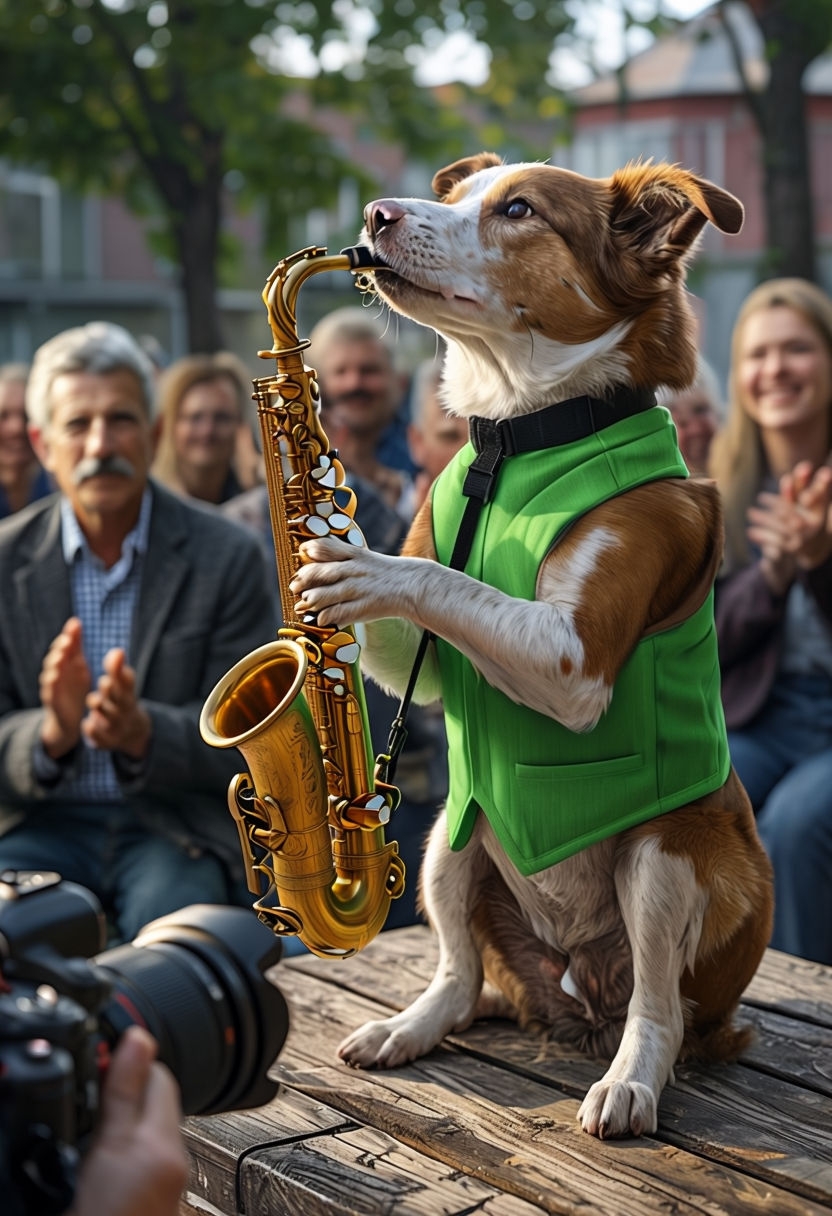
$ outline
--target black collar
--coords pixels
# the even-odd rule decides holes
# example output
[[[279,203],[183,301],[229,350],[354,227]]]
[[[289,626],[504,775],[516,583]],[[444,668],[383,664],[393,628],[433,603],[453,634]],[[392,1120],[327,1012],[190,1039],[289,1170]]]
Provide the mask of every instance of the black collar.
[[[626,417],[645,411],[656,404],[655,393],[650,390],[620,386],[607,398],[582,396],[555,403],[527,415],[495,421],[477,416],[469,418],[470,437],[477,454],[468,471],[463,489],[465,496],[489,501],[500,466],[504,457],[572,443],[604,429]]]

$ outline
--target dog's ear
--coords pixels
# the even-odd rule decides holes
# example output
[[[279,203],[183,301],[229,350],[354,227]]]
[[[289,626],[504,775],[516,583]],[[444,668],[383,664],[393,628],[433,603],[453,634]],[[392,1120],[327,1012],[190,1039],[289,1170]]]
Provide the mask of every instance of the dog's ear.
[[[737,198],[712,183],[676,166],[666,165],[635,164],[620,170],[608,180],[612,198],[611,229],[617,238],[623,238],[653,263],[655,270],[669,269],[672,264],[681,262],[692,249],[706,222],[710,221],[722,232],[734,234],[743,226],[744,208]]]
[[[502,161],[500,157],[494,153],[488,152],[482,152],[477,154],[457,161],[436,173],[432,181],[432,188],[434,192],[443,201],[457,183],[481,169],[500,165]]]

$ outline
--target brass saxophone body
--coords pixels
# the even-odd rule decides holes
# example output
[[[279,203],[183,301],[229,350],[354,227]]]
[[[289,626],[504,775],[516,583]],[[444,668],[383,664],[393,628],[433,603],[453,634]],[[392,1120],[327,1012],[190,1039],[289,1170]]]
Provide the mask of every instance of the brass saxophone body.
[[[238,827],[249,889],[259,896],[263,876],[269,888],[253,905],[260,918],[279,934],[297,934],[310,951],[322,956],[346,957],[363,948],[384,925],[391,902],[404,891],[404,866],[394,842],[385,842],[384,827],[399,800],[399,791],[376,775],[358,658],[360,648],[352,627],[320,627],[313,616],[297,619],[289,583],[300,564],[299,545],[314,536],[337,535],[347,543],[365,544],[355,520],[355,494],[345,486],[344,470],[321,425],[316,372],[304,364],[303,353],[310,342],[298,339],[295,307],[300,286],[309,276],[325,271],[362,269],[360,249],[327,257],[326,250],[311,246],[281,261],[268,278],[263,294],[274,339],[273,349],[258,354],[276,360],[276,373],[253,381],[260,425],[283,620],[277,639],[242,658],[218,683],[205,702],[200,719],[201,737],[216,748],[238,747],[249,768],[231,781],[227,802]]]

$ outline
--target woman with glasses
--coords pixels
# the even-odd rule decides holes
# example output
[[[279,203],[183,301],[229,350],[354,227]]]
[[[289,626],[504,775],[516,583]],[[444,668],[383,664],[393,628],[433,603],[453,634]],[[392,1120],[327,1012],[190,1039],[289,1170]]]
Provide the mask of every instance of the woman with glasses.
[[[152,471],[154,477],[175,492],[215,504],[225,503],[246,488],[235,467],[241,433],[251,434],[251,381],[239,360],[231,353],[221,352],[216,354],[187,356],[174,362],[163,374],[159,383],[159,412],[161,428],[157,452]]]

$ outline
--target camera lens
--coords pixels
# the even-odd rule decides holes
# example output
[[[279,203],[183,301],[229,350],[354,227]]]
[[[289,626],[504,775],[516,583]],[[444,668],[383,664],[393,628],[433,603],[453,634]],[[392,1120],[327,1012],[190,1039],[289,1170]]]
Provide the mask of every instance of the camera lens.
[[[193,905],[148,924],[132,942],[100,954],[93,961],[104,970],[114,987],[100,1014],[101,1031],[113,1044],[127,1025],[137,1023],[146,1027],[159,1043],[159,1058],[170,1068],[180,1085],[184,1114],[208,1114],[260,1106],[274,1096],[278,1083],[267,1080],[266,1071],[278,1055],[288,1031],[288,1013],[284,997],[263,974],[280,959],[281,942],[249,909],[208,905]]]

